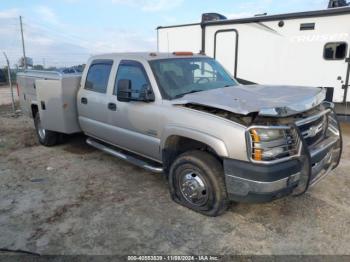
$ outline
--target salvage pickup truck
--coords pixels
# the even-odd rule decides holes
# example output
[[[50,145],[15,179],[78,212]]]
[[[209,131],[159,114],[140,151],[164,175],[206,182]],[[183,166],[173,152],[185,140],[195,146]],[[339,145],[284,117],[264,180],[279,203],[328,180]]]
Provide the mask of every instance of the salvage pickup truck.
[[[169,53],[129,53],[98,55],[90,58],[82,75],[67,75],[55,72],[29,71],[18,74],[19,93],[23,111],[33,119],[40,144],[52,146],[60,142],[62,135],[83,132],[87,137],[88,144],[105,152],[156,173],[164,173],[168,179],[171,198],[184,206],[208,216],[218,216],[226,210],[229,201],[244,202],[266,202],[289,195],[300,195],[330,173],[339,163],[342,151],[342,138],[338,120],[331,103],[325,102],[326,92],[325,88],[289,86],[241,85],[215,60],[204,55],[185,52]]]

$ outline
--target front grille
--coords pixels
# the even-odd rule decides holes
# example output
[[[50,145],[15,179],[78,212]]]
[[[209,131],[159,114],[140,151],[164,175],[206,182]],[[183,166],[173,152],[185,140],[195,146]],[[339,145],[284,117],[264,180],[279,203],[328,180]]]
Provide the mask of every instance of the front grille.
[[[318,118],[307,123],[303,124],[299,126],[299,129],[304,139],[308,146],[311,146],[317,143],[323,139],[324,139],[327,126],[327,117],[328,116],[324,115]]]

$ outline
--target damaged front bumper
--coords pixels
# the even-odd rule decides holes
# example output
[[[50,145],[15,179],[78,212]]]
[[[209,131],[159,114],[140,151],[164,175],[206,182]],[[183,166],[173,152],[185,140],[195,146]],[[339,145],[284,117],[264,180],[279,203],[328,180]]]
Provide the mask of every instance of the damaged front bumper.
[[[268,202],[291,194],[298,195],[305,193],[310,187],[316,184],[330,173],[339,163],[342,151],[342,137],[340,127],[335,112],[330,108],[328,108],[318,116],[326,116],[327,122],[327,135],[320,141],[312,145],[308,145],[302,134],[301,126],[313,120],[316,116],[301,120],[294,125],[301,139],[301,152],[298,157],[278,163],[268,165],[264,164],[226,159],[224,161],[225,178],[227,190],[230,200],[241,202],[252,202],[256,203],[263,202]]]

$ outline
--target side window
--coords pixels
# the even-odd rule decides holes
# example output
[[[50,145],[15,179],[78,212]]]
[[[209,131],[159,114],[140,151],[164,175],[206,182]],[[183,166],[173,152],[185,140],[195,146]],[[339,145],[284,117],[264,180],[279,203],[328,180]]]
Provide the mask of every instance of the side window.
[[[325,45],[324,52],[324,58],[327,60],[342,60],[346,58],[347,52],[347,43],[342,42],[338,42],[336,43],[328,43]]]
[[[106,93],[109,78],[113,62],[112,60],[98,60],[93,62],[90,66],[87,76],[85,85],[85,89],[100,93]]]
[[[149,84],[150,86],[149,81],[145,71],[143,67],[139,62],[133,61],[121,61],[120,65],[119,66],[116,78],[114,90],[114,95],[117,95],[117,87],[119,80],[126,79],[131,80],[131,87],[133,91],[132,96],[132,98],[136,98],[135,99],[139,98],[140,90]]]

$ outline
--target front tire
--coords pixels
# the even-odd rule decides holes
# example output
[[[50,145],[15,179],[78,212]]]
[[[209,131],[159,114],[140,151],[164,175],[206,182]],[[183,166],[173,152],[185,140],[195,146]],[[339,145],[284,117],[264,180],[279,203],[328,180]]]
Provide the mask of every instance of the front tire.
[[[176,202],[188,208],[207,216],[210,216],[214,217],[223,214],[227,209],[228,205],[228,201],[222,164],[212,155],[206,152],[200,151],[190,151],[179,156],[170,167],[169,178],[169,184],[172,198]]]
[[[40,143],[41,144],[48,147],[53,146],[57,144],[59,140],[59,134],[56,132],[50,131],[43,128],[42,125],[40,118],[39,112],[35,114],[34,123],[36,131],[37,136]]]

